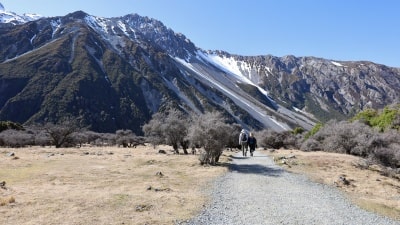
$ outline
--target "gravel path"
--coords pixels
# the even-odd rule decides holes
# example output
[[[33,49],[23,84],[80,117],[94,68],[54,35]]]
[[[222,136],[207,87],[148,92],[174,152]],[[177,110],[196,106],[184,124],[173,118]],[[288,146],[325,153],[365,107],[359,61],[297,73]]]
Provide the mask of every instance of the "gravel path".
[[[228,225],[287,224],[322,225],[326,224],[333,225],[339,224],[344,225],[383,225],[400,224],[400,221],[391,220],[363,210],[353,205],[335,188],[312,182],[304,176],[288,173],[278,166],[267,156],[263,155],[261,151],[256,151],[254,157],[241,157],[239,153],[235,155],[230,172],[216,180],[212,192],[212,202],[196,217],[188,221],[177,223],[183,225]]]

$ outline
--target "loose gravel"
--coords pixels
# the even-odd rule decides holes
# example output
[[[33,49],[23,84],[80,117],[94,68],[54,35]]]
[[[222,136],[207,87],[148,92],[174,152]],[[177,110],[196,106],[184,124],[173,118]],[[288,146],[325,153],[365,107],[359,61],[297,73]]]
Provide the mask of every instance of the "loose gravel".
[[[274,164],[273,160],[259,151],[255,151],[254,157],[242,157],[240,152],[233,157],[232,165],[229,172],[215,181],[212,191],[212,200],[199,215],[187,221],[178,222],[179,225],[237,225],[249,224],[253,225],[262,224],[267,225],[271,224],[302,225],[337,225],[400,225],[400,221],[395,221],[364,210],[354,205],[344,197],[342,193],[333,187],[313,182],[302,175],[288,173],[278,166]]]

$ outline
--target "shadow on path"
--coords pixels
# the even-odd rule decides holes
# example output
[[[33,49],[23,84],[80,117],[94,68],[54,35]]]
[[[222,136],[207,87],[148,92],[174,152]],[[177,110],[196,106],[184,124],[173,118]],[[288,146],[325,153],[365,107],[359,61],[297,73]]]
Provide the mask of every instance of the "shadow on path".
[[[230,156],[230,158],[235,159],[242,159],[257,158],[268,158],[268,156],[256,155],[252,156]]]
[[[233,162],[229,165],[229,169],[231,172],[235,172],[247,174],[256,174],[268,176],[278,176],[285,172],[282,168],[272,166],[264,165],[257,163],[249,164],[251,163],[245,164],[240,163],[238,164]],[[235,156],[230,157],[235,160],[241,161],[244,160],[249,159],[249,157]],[[268,158],[268,156],[264,156],[260,155],[261,156],[255,156],[253,157],[262,158]]]
[[[279,168],[274,168],[266,166],[255,164],[242,164],[238,165],[236,164],[232,164],[231,166],[230,164],[229,170],[232,172],[236,172],[248,174],[258,174],[268,176],[274,176],[276,177],[284,173],[284,170]]]

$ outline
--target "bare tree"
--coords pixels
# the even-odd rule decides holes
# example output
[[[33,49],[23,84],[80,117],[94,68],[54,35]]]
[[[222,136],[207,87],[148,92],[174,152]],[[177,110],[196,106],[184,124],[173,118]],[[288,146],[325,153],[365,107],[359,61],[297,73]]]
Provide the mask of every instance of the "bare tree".
[[[162,144],[166,144],[172,146],[175,152],[175,153],[179,154],[179,145],[183,145],[184,153],[188,155],[187,148],[188,144],[185,138],[187,134],[188,130],[188,125],[189,123],[186,115],[176,109],[169,108],[166,112],[162,113],[155,113],[149,123],[143,126],[143,130],[145,135],[148,139],[153,145]]]
[[[65,121],[59,124],[48,123],[44,125],[44,129],[49,135],[52,141],[52,143],[56,148],[60,148],[60,147],[73,144],[72,141],[72,134],[77,131],[78,131],[78,127],[73,122],[69,121]]]
[[[154,114],[153,114],[152,118],[148,123],[144,125],[142,129],[147,140],[150,143],[154,146],[161,144],[165,144],[164,143],[165,138],[163,132],[163,127],[164,115],[161,113],[156,113]]]
[[[116,133],[116,142],[118,145],[118,146],[122,145],[124,147],[135,147],[138,145],[144,145],[144,141],[143,137],[139,137],[134,134],[132,130],[117,130]]]
[[[231,134],[229,133],[232,129],[225,121],[221,113],[217,112],[210,112],[202,115],[193,117],[192,125],[189,129],[188,138],[193,145],[204,148],[204,152],[200,156],[199,161],[200,159],[201,164],[209,164],[214,165],[218,162],[221,155],[225,146],[227,145],[228,141],[227,137]]]
[[[74,132],[71,134],[72,142],[78,144],[80,148],[81,146],[82,148],[82,144],[88,143],[88,134],[87,136],[86,132],[80,131],[82,132]]]

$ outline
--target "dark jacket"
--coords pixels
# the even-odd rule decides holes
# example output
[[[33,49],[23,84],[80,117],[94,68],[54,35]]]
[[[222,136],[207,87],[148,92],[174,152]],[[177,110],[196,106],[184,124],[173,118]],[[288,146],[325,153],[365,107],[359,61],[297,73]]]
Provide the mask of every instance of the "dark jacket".
[[[249,137],[248,140],[248,144],[250,148],[250,150],[255,149],[257,145],[257,141],[255,137]]]

